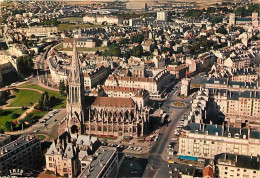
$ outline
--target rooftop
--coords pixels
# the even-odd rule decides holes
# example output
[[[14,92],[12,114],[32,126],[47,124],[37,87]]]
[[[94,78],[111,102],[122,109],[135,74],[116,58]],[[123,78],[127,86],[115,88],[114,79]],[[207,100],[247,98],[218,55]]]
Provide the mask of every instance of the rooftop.
[[[245,134],[245,137],[248,138],[248,134],[252,139],[260,139],[260,132],[258,131],[252,130],[251,129],[249,133],[247,128],[243,128],[229,127],[225,127],[221,125],[200,124],[196,123],[190,123],[184,127],[184,131],[188,131],[192,133],[194,133],[198,132],[198,134],[204,134],[220,136],[227,137],[238,138],[242,139]]]
[[[80,177],[86,177],[93,178],[100,177],[100,175],[105,167],[108,163],[110,159],[111,159],[113,155],[117,154],[117,149],[113,147],[102,147],[95,153],[97,153],[97,157],[92,161],[89,167],[85,168],[79,176]]]
[[[232,166],[242,168],[257,170],[259,170],[260,166],[259,157],[251,156],[241,155],[237,155],[233,154],[223,153],[224,154],[216,155],[215,158],[216,162],[221,165],[230,164],[230,162]]]

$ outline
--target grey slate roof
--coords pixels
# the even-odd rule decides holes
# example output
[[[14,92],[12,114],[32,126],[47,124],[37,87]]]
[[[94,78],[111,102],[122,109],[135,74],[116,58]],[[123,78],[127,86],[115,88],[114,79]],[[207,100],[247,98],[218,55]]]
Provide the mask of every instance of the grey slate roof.
[[[236,167],[247,169],[259,170],[260,168],[260,163],[258,160],[257,162],[257,157],[253,156],[239,155],[225,153],[221,153],[223,154],[217,155],[215,157],[215,161],[220,164],[222,164],[219,162],[226,162],[228,165],[231,162]]]
[[[190,133],[195,133],[197,130],[199,134],[206,134],[206,131],[208,131],[208,135],[216,135],[217,131],[218,132],[218,136],[228,137],[229,133],[231,134],[231,137],[235,137],[243,138],[243,135],[246,135],[246,138],[248,138],[248,129],[246,128],[241,128],[243,129],[232,127],[226,128],[221,125],[215,125],[205,124],[203,130],[203,125],[199,126],[201,125],[197,123],[190,123],[183,128],[183,129],[192,132]],[[250,138],[259,139],[260,139],[260,132],[258,131],[250,131]]]

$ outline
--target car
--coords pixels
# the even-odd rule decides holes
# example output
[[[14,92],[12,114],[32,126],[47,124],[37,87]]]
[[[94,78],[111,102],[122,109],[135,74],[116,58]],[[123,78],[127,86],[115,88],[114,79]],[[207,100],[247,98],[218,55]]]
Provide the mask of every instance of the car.
[[[58,120],[54,119],[53,122],[56,122]]]
[[[49,124],[44,124],[43,127],[45,127]]]
[[[42,120],[42,121],[39,122],[41,123],[46,123],[46,120]]]
[[[176,141],[178,139],[176,138],[172,138],[172,141]]]
[[[33,132],[36,133],[40,130],[37,129]]]

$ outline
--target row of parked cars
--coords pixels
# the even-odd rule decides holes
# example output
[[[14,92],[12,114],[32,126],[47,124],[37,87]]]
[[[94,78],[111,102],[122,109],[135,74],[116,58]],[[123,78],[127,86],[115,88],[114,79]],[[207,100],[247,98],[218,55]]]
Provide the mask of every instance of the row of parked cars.
[[[61,110],[56,110],[54,111],[49,115],[47,117],[40,121],[40,123],[45,123],[59,112]],[[54,123],[55,122],[58,120],[54,119]]]
[[[137,147],[124,145],[117,144],[119,145],[105,142],[101,145],[106,146],[115,147],[124,149],[137,151],[141,152],[142,148],[143,147]]]

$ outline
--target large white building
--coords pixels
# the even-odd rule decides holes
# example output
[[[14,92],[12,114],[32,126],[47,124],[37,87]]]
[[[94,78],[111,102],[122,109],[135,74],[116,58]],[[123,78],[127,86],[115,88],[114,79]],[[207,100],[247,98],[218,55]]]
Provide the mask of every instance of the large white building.
[[[157,12],[157,21],[163,21],[167,22],[167,12],[163,11],[159,11],[161,12]]]
[[[179,151],[178,153],[179,157],[187,156],[192,157],[195,159],[200,158],[213,159],[215,155],[223,153],[239,154],[244,155],[252,156],[256,156],[260,154],[260,132],[249,129],[242,128],[229,127],[225,127],[221,125],[214,125],[193,123],[189,123],[188,125],[184,127],[183,132],[179,138]]]
[[[98,23],[103,24],[101,23],[114,24],[118,24],[116,25],[122,24],[123,19],[118,16],[112,15],[96,15],[96,14],[94,15],[90,14],[92,15],[87,15],[83,17],[83,22],[88,23],[88,22],[93,23]]]

